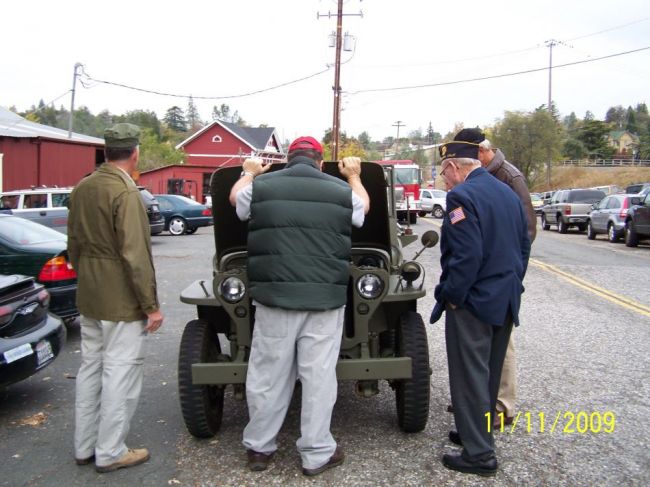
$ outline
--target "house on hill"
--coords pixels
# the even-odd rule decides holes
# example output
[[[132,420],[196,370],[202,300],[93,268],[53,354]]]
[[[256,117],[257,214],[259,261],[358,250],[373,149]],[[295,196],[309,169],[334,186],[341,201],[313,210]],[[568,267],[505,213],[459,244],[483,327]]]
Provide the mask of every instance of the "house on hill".
[[[615,150],[614,159],[635,159],[638,152],[639,142],[639,138],[637,135],[627,131],[611,131],[607,136],[608,144]]]
[[[153,193],[183,194],[200,202],[205,201],[205,197],[210,194],[210,178],[213,172],[221,167],[240,166],[247,157],[255,156],[272,161],[284,161],[285,155],[275,129],[271,127],[242,127],[220,120],[215,120],[177,145],[176,149],[183,150],[187,155],[186,162],[149,170],[141,173],[138,180],[138,184],[145,186]]]
[[[68,131],[30,121],[7,109],[0,107],[0,191],[23,189],[35,186],[73,186],[83,177],[92,171],[104,161],[104,139],[73,133],[68,136]]]

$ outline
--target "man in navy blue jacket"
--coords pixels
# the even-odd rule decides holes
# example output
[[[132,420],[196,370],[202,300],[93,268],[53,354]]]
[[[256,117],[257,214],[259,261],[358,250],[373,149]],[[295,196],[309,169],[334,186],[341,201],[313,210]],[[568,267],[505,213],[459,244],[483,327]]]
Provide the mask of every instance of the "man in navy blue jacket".
[[[446,342],[452,403],[457,431],[449,432],[451,442],[464,446],[461,454],[444,454],[442,463],[452,470],[483,475],[494,475],[498,469],[491,429],[503,362],[513,324],[517,326],[524,277],[530,251],[530,244],[525,213],[519,198],[509,187],[490,175],[478,160],[479,144],[458,141],[447,143],[439,148],[442,159],[440,174],[447,185],[447,214],[443,222],[441,241],[441,259],[442,273],[435,291],[436,305],[430,317],[433,324],[446,311]]]

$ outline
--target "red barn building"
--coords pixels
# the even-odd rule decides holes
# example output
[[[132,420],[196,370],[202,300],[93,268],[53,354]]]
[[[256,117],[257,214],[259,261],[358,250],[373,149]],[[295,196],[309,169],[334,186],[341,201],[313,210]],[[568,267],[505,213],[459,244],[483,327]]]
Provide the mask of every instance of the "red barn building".
[[[67,131],[29,121],[10,111],[0,107],[0,192],[28,188],[32,186],[74,186],[83,177],[92,171],[104,161],[104,139],[73,133],[69,139]]]
[[[152,193],[159,194],[169,193],[183,194],[203,203],[206,196],[210,194],[209,184],[212,173],[220,167],[241,166],[246,157],[255,156],[270,160],[283,160],[285,156],[274,128],[260,127],[241,127],[231,123],[218,120],[211,123],[176,146],[187,154],[186,163],[167,166],[140,173],[138,184],[147,187]]]

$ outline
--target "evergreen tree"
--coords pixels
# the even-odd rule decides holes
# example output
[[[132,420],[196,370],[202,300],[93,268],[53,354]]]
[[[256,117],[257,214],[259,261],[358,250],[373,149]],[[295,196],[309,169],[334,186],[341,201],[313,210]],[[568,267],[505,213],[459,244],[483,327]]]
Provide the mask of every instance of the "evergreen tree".
[[[182,109],[178,106],[174,106],[168,109],[163,119],[164,123],[173,131],[178,132],[187,132],[187,122],[184,114]]]
[[[201,120],[197,109],[191,95],[188,100],[188,105],[186,113],[186,119],[188,127],[191,131],[195,131],[199,129],[203,124],[202,120]]]

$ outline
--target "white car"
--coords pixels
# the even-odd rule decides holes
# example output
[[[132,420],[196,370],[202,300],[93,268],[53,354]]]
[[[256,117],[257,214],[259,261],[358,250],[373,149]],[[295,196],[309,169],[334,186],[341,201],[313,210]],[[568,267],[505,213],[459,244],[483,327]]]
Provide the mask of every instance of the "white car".
[[[434,189],[426,188],[420,190],[420,210],[419,215],[424,216],[429,213],[432,213],[435,218],[443,218],[446,207],[446,191]]]

